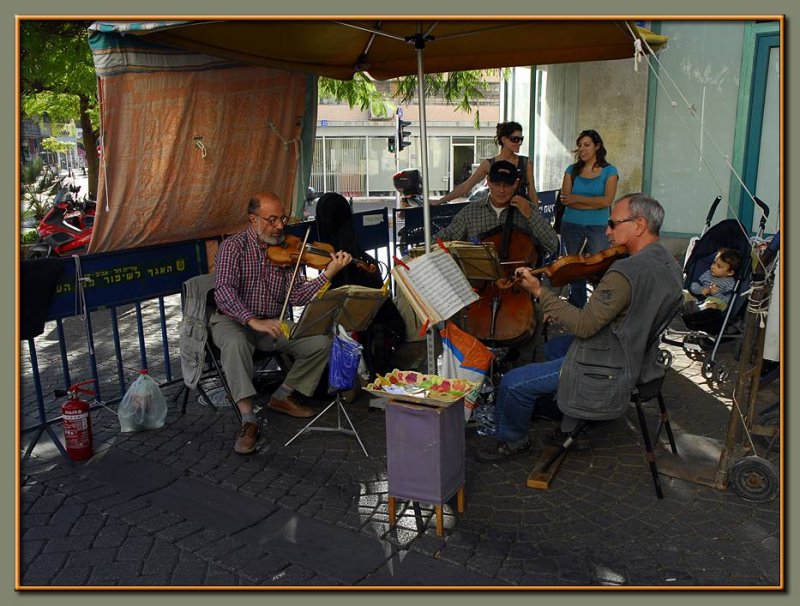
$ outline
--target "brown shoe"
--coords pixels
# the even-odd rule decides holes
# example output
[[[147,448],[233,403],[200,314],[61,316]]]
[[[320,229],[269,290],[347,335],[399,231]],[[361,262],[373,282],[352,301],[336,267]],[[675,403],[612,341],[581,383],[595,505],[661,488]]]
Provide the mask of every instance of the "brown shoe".
[[[280,399],[272,398],[266,406],[273,411],[289,415],[294,417],[307,418],[316,415],[315,411],[308,407],[301,404],[295,399],[293,395],[289,395],[284,399]]]
[[[257,423],[242,423],[241,428],[236,440],[234,448],[235,452],[242,454],[250,454],[256,450],[256,443],[258,438],[259,432]]]

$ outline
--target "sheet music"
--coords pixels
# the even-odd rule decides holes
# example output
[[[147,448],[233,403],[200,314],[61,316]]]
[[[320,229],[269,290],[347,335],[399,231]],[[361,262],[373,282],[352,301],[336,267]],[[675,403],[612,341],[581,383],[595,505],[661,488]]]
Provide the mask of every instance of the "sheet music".
[[[410,280],[421,296],[439,317],[432,319],[439,321],[449,318],[466,306],[479,299],[453,258],[439,248],[414,260],[409,263],[408,273]]]

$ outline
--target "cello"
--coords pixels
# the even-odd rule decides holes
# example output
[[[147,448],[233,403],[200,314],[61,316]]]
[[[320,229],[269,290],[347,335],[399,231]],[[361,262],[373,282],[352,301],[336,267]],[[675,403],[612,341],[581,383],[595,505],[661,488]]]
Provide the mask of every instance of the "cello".
[[[462,329],[482,341],[488,341],[495,345],[512,345],[529,339],[534,333],[536,322],[532,298],[528,292],[513,284],[505,288],[501,288],[493,281],[482,281],[475,289],[480,298],[462,311],[459,320]],[[497,250],[507,278],[513,278],[516,267],[528,265],[532,266],[536,264],[537,254],[531,236],[513,226],[513,213],[518,212],[516,208],[509,205],[505,221],[502,230],[482,237],[482,242],[491,242]]]

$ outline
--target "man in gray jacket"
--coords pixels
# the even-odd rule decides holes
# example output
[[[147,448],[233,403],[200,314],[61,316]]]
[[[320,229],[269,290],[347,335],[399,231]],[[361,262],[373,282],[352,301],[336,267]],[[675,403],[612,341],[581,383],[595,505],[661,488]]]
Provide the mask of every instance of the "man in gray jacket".
[[[648,348],[648,340],[655,327],[662,323],[681,296],[682,269],[658,239],[665,211],[657,201],[640,193],[623,196],[614,203],[606,232],[612,246],[624,245],[631,255],[615,262],[595,288],[587,305],[582,309],[573,306],[542,286],[526,267],[517,270],[521,285],[540,301],[544,312],[555,317],[574,334],[548,342],[547,362],[515,368],[502,378],[495,410],[497,444],[479,452],[478,459],[485,462],[495,462],[523,454],[531,449],[529,434],[531,415],[539,396],[557,393],[558,406],[565,415],[590,420],[605,420],[619,417],[627,408],[633,386],[664,376],[665,368],[657,362],[657,345]]]

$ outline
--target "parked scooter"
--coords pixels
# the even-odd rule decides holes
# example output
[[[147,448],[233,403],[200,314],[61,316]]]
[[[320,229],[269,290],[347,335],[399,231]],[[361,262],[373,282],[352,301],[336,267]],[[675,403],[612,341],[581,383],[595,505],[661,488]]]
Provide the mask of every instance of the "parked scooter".
[[[83,254],[87,251],[91,238],[96,207],[96,202],[86,197],[82,200],[75,199],[81,186],[67,185],[56,195],[53,206],[41,221],[37,229],[40,241],[32,246],[28,254],[27,259],[45,258],[52,256],[69,256],[77,254]]]

